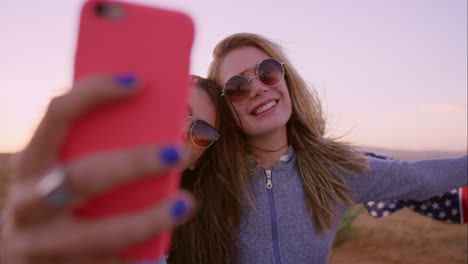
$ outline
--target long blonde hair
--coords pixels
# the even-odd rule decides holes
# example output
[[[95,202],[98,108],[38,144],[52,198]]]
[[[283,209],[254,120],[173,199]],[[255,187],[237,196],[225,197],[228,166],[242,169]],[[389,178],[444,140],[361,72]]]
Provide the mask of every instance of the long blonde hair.
[[[287,124],[288,143],[293,147],[297,155],[299,168],[303,183],[305,196],[310,214],[315,224],[317,231],[322,232],[331,229],[337,221],[337,203],[346,206],[350,206],[352,202],[349,196],[350,192],[339,172],[360,172],[367,169],[367,160],[350,145],[325,136],[326,120],[323,113],[320,101],[314,90],[309,87],[290,62],[278,44],[262,36],[249,33],[240,33],[229,36],[221,41],[215,48],[213,54],[214,59],[209,68],[208,78],[219,82],[219,74],[218,70],[226,55],[233,50],[245,47],[256,47],[268,55],[284,63],[285,71],[285,80],[288,87],[292,103],[292,114]],[[247,156],[244,160],[244,165],[248,166],[250,161]]]
[[[200,87],[209,93],[217,108],[218,128],[221,137],[203,156],[195,172],[185,172],[183,186],[192,191],[200,206],[192,220],[175,231],[173,246],[169,255],[168,263],[184,264],[189,263],[221,263],[225,264],[238,263],[238,249],[236,245],[238,241],[240,220],[244,206],[251,206],[254,198],[249,185],[259,166],[251,148],[247,143],[247,137],[242,131],[229,107],[228,102],[220,96],[220,86],[205,80],[198,83]],[[288,141],[294,148],[297,155],[299,168],[303,179],[305,196],[311,216],[316,225],[317,230],[321,232],[330,229],[337,216],[337,202],[346,206],[352,204],[347,194],[350,192],[340,176],[330,171],[361,171],[366,169],[365,159],[350,146],[325,137],[325,121],[318,98],[306,85],[276,44],[258,35],[244,33],[230,36],[220,42],[214,50],[214,59],[210,67],[209,78],[217,81],[217,70],[224,56],[233,49],[249,46],[257,47],[271,56],[285,63],[286,73],[286,81],[290,91],[293,109],[291,117],[287,125]]]

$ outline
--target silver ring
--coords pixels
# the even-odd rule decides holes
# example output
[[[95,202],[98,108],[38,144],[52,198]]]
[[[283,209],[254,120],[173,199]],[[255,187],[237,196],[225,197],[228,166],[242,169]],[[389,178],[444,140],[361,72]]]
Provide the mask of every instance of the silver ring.
[[[71,192],[67,186],[67,172],[65,168],[61,166],[56,166],[49,171],[38,183],[37,190],[39,194],[50,207],[57,208],[61,208],[65,206],[71,202],[72,198]]]

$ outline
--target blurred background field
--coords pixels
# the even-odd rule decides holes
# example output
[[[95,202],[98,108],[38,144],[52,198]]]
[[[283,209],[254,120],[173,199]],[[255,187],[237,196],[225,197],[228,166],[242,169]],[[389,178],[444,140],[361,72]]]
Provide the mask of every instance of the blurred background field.
[[[466,224],[450,224],[434,220],[420,215],[406,208],[389,216],[379,219],[372,218],[363,210],[352,224],[353,231],[350,237],[332,250],[329,264],[357,263],[362,264],[404,264],[408,263],[429,264],[468,264],[468,229]]]
[[[334,247],[331,254],[329,264],[401,264],[409,263],[434,264],[468,264],[468,226],[459,224],[448,224],[425,217],[406,209],[400,211],[392,215],[379,219],[375,219],[369,216],[362,205],[358,205],[349,210],[343,220],[336,238]],[[462,155],[466,153],[444,152],[433,151],[429,152],[405,151],[368,148],[364,148],[369,151],[403,160],[415,160],[425,158],[450,157]],[[5,191],[9,181],[7,166],[8,159],[12,155],[0,153],[0,209],[4,203]]]
[[[468,224],[451,224],[442,222],[423,216],[408,209],[401,210],[389,216],[378,219],[372,218],[361,204],[348,210],[342,222],[336,237],[335,244],[330,257],[329,264],[404,264],[408,263],[429,264],[468,264]],[[409,151],[382,149],[366,147],[365,150],[390,157],[409,161],[421,159],[460,156],[466,154],[459,152],[421,151]]]

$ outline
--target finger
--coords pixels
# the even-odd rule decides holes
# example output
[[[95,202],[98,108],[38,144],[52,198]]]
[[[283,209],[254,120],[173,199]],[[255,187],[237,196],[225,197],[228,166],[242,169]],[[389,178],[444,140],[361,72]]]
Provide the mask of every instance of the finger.
[[[85,221],[77,222],[71,226],[56,226],[35,232],[29,232],[29,236],[16,239],[16,244],[22,254],[34,258],[39,258],[55,256],[87,256],[102,255],[120,250],[141,241],[145,241],[154,235],[184,222],[188,219],[193,211],[194,205],[194,201],[191,195],[186,192],[181,191],[171,199],[161,203],[154,207],[146,210],[126,215],[117,216],[97,221]]]
[[[164,147],[143,147],[127,150],[96,154],[83,158],[70,164],[68,168],[61,172],[65,173],[64,186],[60,186],[59,192],[44,194],[39,187],[50,176],[45,176],[36,184],[32,184],[30,180],[21,182],[21,190],[16,190],[15,203],[15,219],[17,224],[21,226],[38,225],[61,212],[66,211],[83,200],[90,195],[99,192],[103,192],[113,187],[132,181],[159,174],[176,165],[179,160],[181,155],[178,149],[174,146],[168,146]],[[61,198],[64,201],[56,201]]]
[[[152,147],[141,147],[128,150],[103,153],[86,157],[71,164],[68,171],[70,188],[80,196],[105,191],[113,187],[132,181],[162,173],[175,166],[181,158],[181,153],[177,146],[169,145],[170,146]]]
[[[137,90],[138,84],[136,80],[133,76],[122,76],[114,78],[99,76],[93,76],[78,82],[67,94],[52,99],[47,109],[46,113],[29,143],[19,157],[20,159],[16,166],[17,172],[20,176],[37,175],[38,171],[49,167],[56,159],[56,155],[63,140],[67,129],[71,122],[84,113],[99,106],[130,96]]]

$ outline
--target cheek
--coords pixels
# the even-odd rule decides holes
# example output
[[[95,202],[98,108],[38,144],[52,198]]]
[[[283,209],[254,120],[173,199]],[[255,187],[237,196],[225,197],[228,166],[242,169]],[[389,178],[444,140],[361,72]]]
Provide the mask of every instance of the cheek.
[[[292,101],[290,97],[288,96],[286,100],[286,104],[287,108],[289,111],[290,112],[292,112]]]
[[[198,159],[200,158],[204,151],[201,149],[194,147],[192,147],[192,153],[191,157],[192,159],[192,163],[197,163]]]
[[[285,105],[288,111],[291,112],[292,112],[292,101],[291,96],[287,87],[284,87],[283,98],[285,102]]]
[[[185,161],[186,165],[185,167],[189,168],[190,169],[194,169],[196,166],[198,162],[198,161],[204,152],[204,149],[200,149],[195,147],[189,142],[187,143],[191,145],[188,145],[187,148],[187,152],[188,150],[187,156],[187,160]]]

